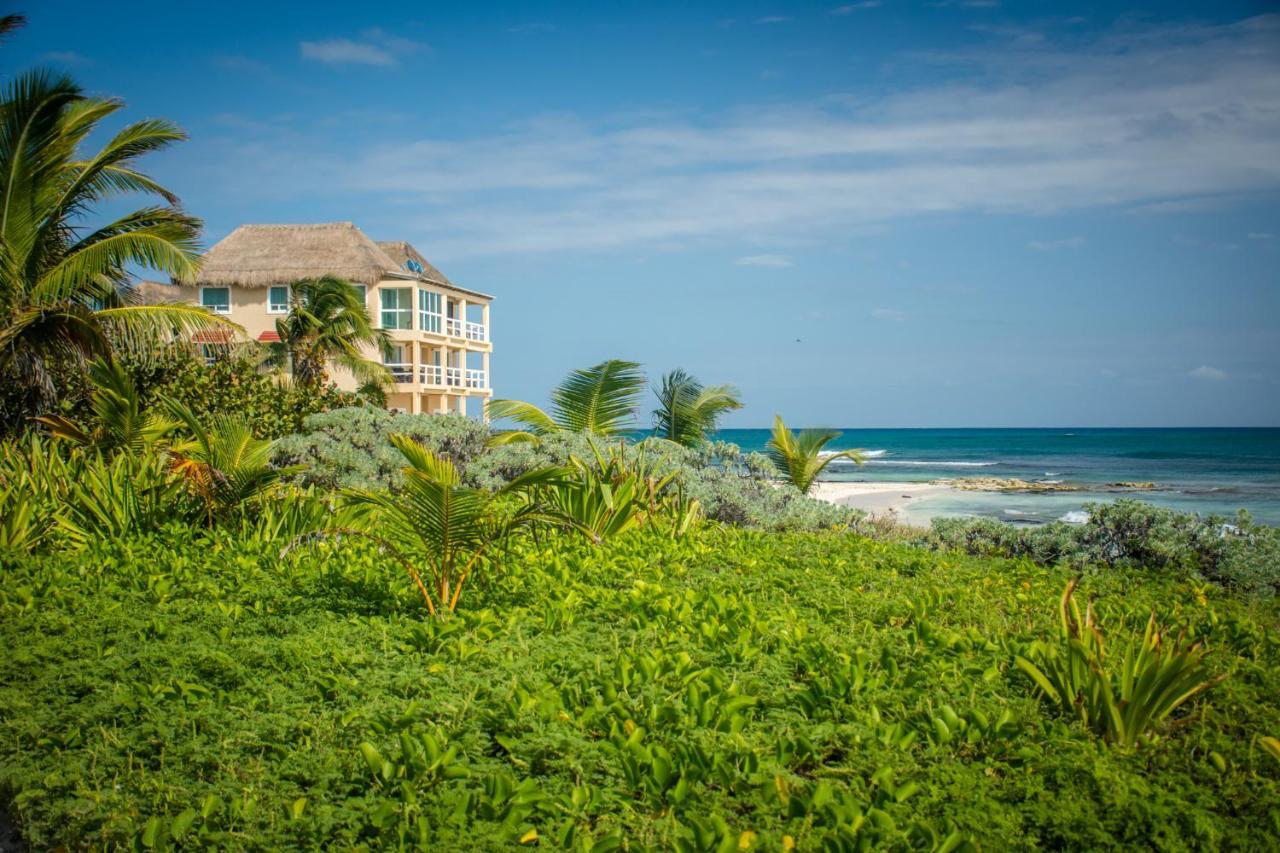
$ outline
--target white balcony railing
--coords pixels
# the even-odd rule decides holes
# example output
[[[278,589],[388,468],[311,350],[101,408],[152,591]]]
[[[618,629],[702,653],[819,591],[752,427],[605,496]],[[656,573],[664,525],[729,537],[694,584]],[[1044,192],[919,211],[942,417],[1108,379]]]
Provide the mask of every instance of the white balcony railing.
[[[461,320],[453,318],[446,318],[446,333],[450,336],[459,337],[463,337],[463,328],[464,324]]]
[[[411,383],[413,380],[413,365],[406,363],[384,363],[384,367],[391,373],[393,380],[397,383]]]
[[[488,388],[486,370],[468,369],[431,364],[418,365],[418,383],[425,386],[453,388],[470,388],[481,389]],[[406,363],[385,363],[384,367],[388,369],[396,383],[403,384],[414,383],[414,365]]]
[[[467,340],[480,341],[482,342],[487,340],[487,330],[484,324],[471,322],[465,323],[465,336]]]
[[[419,377],[421,384],[431,386],[444,386],[443,368],[441,365],[429,364],[419,365]]]

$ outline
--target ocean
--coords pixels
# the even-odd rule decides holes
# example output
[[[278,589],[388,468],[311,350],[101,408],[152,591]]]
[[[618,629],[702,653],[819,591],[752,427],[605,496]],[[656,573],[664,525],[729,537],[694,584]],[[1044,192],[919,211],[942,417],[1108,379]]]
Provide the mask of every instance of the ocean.
[[[1280,429],[1122,429],[1068,428],[1060,429],[846,429],[827,449],[862,448],[866,459],[860,467],[840,459],[828,467],[822,479],[836,481],[920,481],[981,476],[1060,482],[1082,486],[1082,491],[1041,494],[971,492],[923,497],[913,506],[913,513],[934,516],[985,516],[1015,523],[1036,524],[1060,519],[1081,521],[1085,504],[1131,497],[1183,511],[1232,516],[1241,508],[1248,510],[1257,521],[1280,527]],[[745,451],[763,451],[771,433],[764,429],[725,429],[716,438],[737,444]],[[1106,486],[1116,482],[1155,482],[1155,490],[1121,492]]]

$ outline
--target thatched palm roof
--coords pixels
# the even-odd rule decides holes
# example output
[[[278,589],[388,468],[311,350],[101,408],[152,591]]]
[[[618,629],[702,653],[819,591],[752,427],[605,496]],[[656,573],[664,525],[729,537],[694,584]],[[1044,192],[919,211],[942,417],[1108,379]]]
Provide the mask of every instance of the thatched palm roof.
[[[129,286],[129,292],[136,304],[147,305],[158,305],[175,304],[190,301],[193,297],[192,289],[168,283],[146,280],[141,280]]]
[[[409,244],[404,242],[375,243],[350,221],[313,224],[241,225],[207,252],[196,283],[204,285],[258,288],[328,275],[334,275],[356,283],[373,284],[385,277],[427,281],[482,296],[454,285]],[[422,273],[409,269],[405,263],[411,258],[422,265]]]
[[[421,277],[427,280],[448,286],[453,286],[451,282],[410,244],[403,241],[378,241],[376,245],[387,254],[399,269],[406,270],[408,261],[413,260],[420,264],[423,270]]]

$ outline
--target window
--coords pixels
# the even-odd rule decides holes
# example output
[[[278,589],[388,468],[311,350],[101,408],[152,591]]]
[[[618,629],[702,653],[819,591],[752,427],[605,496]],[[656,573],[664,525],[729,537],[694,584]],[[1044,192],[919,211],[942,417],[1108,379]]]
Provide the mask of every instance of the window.
[[[412,329],[412,289],[406,288],[399,289],[380,289],[381,327],[385,329]]]
[[[288,313],[290,300],[290,288],[287,286],[273,286],[269,288],[268,299],[268,314],[283,314]]]
[[[425,289],[419,289],[419,328],[424,331],[440,333],[442,324],[441,315],[441,294]]]
[[[202,287],[200,293],[201,305],[216,314],[229,315],[231,311],[230,298],[230,289],[226,287]]]

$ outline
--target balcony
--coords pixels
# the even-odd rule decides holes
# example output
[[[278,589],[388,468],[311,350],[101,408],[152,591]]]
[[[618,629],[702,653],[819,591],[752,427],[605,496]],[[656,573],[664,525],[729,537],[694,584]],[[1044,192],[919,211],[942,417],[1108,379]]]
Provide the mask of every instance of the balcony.
[[[463,337],[463,321],[453,318],[446,318],[445,324],[446,326],[446,334],[453,337]]]
[[[487,328],[482,323],[466,322],[464,325],[466,340],[482,342],[487,341]]]
[[[480,369],[468,369],[431,364],[418,365],[417,383],[414,382],[414,365],[406,363],[384,363],[396,384],[417,384],[429,388],[458,389],[472,389],[483,390],[488,388],[487,371]]]
[[[444,385],[444,369],[442,366],[433,364],[424,364],[419,366],[419,371],[420,375],[419,380],[421,384],[434,387],[440,387]]]

